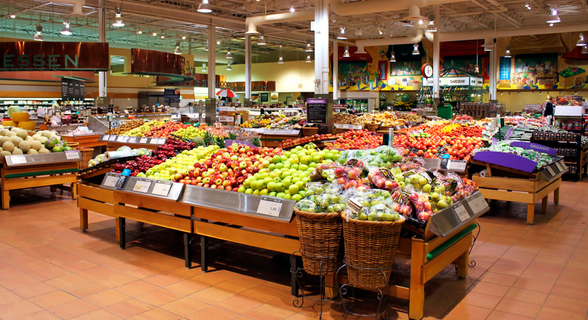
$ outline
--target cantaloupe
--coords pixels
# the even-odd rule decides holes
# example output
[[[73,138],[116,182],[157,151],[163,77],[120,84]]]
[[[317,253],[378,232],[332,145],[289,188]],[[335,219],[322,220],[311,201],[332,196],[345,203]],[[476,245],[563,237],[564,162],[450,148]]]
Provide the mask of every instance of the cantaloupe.
[[[6,136],[0,136],[0,146],[4,144],[5,142],[10,141],[10,138]]]
[[[35,134],[31,137],[35,140],[39,140],[40,137],[42,137],[41,134],[37,133]],[[0,133],[1,135],[1,130]]]
[[[25,140],[26,141],[31,142],[35,141],[31,136],[27,136]]]
[[[14,121],[5,120],[3,122],[2,120],[2,125],[5,126],[15,126],[13,127],[17,126],[16,123],[12,122]]]
[[[39,151],[38,149],[38,153],[48,153],[52,152],[47,149],[43,147],[43,149],[42,147]]]
[[[16,136],[16,132],[12,131],[11,131],[6,135],[9,137],[11,137]]]
[[[11,112],[10,118],[11,118],[13,122],[24,122],[29,121],[29,113],[27,112],[13,112],[12,114]]]
[[[52,133],[50,131],[44,130],[45,131],[41,131],[40,133],[43,137],[50,138],[52,137]]]
[[[21,140],[21,138],[17,136],[12,136],[14,137],[10,137],[10,141],[14,144],[14,146],[18,147],[23,140],[22,138]]]
[[[39,140],[42,144],[45,144],[47,142],[48,138],[44,137],[40,137]]]
[[[38,154],[38,151],[34,149],[30,149],[27,153],[28,154]]]
[[[38,141],[33,141],[35,142],[31,142],[30,147],[31,145],[31,148],[36,150],[39,151],[42,147],[43,149],[43,145]]]
[[[18,127],[21,128],[28,130],[35,130],[36,128],[36,123],[33,121],[22,121],[18,123]]]
[[[12,152],[13,155],[22,155],[23,153],[23,151],[21,149],[17,148],[15,148]]]
[[[28,142],[24,141],[19,144],[19,148],[24,152],[26,153],[27,152],[30,150],[30,143]]]
[[[2,136],[6,136],[8,134],[9,130],[5,129],[1,129],[3,130],[0,130],[0,135]]]
[[[14,144],[10,141],[5,142],[2,146],[3,150],[7,151],[12,152],[15,148]]]
[[[4,151],[0,152],[0,158],[4,158],[4,156],[11,155],[11,152],[7,151]]]

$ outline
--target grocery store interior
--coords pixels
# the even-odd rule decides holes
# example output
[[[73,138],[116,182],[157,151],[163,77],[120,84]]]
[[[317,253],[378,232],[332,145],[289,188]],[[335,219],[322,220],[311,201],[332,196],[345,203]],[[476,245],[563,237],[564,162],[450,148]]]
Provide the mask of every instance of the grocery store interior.
[[[0,0],[0,320],[25,319],[203,319],[301,320],[306,319],[588,320],[588,187],[588,3],[584,0],[435,0],[417,1],[363,0],[196,0],[192,1],[128,0]]]

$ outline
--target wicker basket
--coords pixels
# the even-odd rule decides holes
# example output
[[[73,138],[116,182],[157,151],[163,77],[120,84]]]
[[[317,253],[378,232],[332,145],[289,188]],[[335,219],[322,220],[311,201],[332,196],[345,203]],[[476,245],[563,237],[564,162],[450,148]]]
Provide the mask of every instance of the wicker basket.
[[[79,144],[78,142],[67,142],[66,145],[72,148],[78,148]]]
[[[88,167],[88,163],[93,157],[94,149],[92,148],[79,148],[78,150],[80,153],[81,154],[80,169],[85,169]]]
[[[330,275],[334,274],[339,266],[338,261],[338,257],[341,245],[342,223],[339,212],[333,213],[313,213],[305,212],[294,209],[297,219],[297,223],[301,247],[301,251],[304,268],[306,273],[313,275]]]
[[[387,285],[387,281],[390,277],[398,245],[404,217],[399,220],[394,222],[380,221],[368,221],[348,219],[345,213],[342,214],[345,252],[349,284],[355,287],[366,288],[381,288]]]
[[[312,136],[318,133],[318,127],[303,127],[303,136]]]
[[[374,132],[377,130],[380,125],[380,124],[369,123],[367,124],[366,125],[367,130]]]

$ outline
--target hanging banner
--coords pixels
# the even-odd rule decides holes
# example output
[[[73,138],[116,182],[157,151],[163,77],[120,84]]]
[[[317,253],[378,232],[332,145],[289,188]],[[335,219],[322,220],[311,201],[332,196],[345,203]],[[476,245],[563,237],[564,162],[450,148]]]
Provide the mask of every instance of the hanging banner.
[[[89,71],[109,71],[109,47],[108,43],[89,42],[41,42],[35,41],[27,42],[21,41],[19,42],[0,42],[0,71],[20,71],[43,70],[76,71],[88,70]]]

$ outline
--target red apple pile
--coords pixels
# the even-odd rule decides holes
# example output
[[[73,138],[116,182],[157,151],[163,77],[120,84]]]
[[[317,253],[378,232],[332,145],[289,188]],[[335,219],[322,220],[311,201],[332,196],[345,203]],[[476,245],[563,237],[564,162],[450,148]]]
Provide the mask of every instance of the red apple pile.
[[[146,137],[169,138],[170,134],[175,132],[181,129],[185,129],[191,125],[186,125],[178,122],[172,121],[168,121],[162,126],[158,126],[153,128],[147,132],[146,132],[144,136]]]
[[[282,153],[282,148],[260,148],[234,144],[226,148],[220,149],[210,157],[194,164],[194,169],[189,171],[187,175],[178,174],[174,181],[203,187],[237,192],[242,185],[244,180],[250,176],[256,173],[261,169],[269,166],[272,157]]]
[[[327,140],[333,140],[337,139],[337,135],[331,134],[314,134],[316,135],[308,136],[296,139],[290,139],[286,140],[281,143],[281,147],[285,149],[295,147],[299,145],[304,145],[308,143],[313,142]]]
[[[116,163],[113,167],[113,173],[121,173],[125,169],[131,170],[131,176],[137,176],[140,172],[145,172],[155,165],[160,164],[167,158],[162,154],[155,156],[149,156],[145,155],[137,157],[135,160],[128,161],[124,163]]]
[[[395,181],[394,176],[388,169],[375,168],[370,171],[368,175],[369,180],[375,187],[379,189],[394,190],[398,188],[399,184]]]
[[[328,143],[326,147],[328,149],[351,150],[372,149],[382,145],[383,141],[383,136],[379,134],[370,131],[364,130],[359,130],[355,131],[350,131],[337,135],[337,140],[332,143]]]

